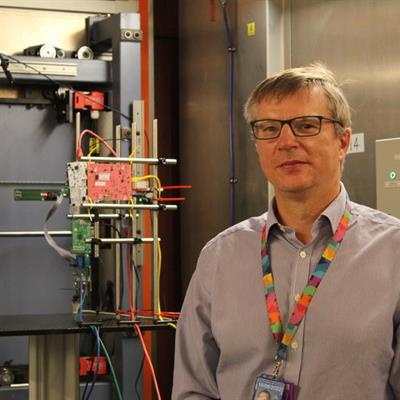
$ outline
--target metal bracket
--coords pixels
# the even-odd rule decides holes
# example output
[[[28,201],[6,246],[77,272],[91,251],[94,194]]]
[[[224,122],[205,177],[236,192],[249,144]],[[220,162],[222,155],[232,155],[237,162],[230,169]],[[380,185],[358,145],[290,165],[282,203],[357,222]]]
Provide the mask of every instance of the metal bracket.
[[[132,135],[131,128],[121,128],[121,135],[123,139],[130,139]]]
[[[121,41],[129,41],[138,42],[142,41],[143,37],[143,33],[142,30],[134,29],[121,29]]]

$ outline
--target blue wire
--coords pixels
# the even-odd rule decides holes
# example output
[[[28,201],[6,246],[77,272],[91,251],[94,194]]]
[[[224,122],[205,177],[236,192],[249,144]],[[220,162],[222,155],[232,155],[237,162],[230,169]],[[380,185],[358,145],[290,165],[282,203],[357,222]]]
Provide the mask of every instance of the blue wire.
[[[96,362],[96,370],[94,374],[90,389],[89,390],[88,394],[85,399],[81,399],[84,400],[89,400],[90,397],[93,391],[98,374],[99,368],[99,362],[101,345],[100,342],[101,341],[99,332],[98,328],[94,326],[89,326],[92,330],[96,337],[96,353],[97,357]]]
[[[232,226],[235,222],[235,186],[236,182],[235,171],[235,162],[234,137],[233,103],[234,93],[233,89],[234,83],[234,45],[232,32],[230,28],[229,19],[226,6],[226,2],[222,3],[224,22],[228,45],[228,122],[229,130],[230,152],[230,223]]]

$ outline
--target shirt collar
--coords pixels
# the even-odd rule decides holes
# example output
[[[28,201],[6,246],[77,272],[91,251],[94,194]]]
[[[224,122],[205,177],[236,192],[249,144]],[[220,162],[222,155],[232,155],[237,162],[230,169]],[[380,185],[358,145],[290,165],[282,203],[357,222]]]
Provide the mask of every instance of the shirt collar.
[[[336,231],[342,216],[346,203],[348,196],[347,192],[342,182],[340,184],[340,191],[338,195],[328,206],[321,214],[315,223],[318,223],[323,216],[329,221],[332,234]],[[285,227],[280,223],[277,217],[276,208],[276,202],[275,197],[270,201],[267,217],[267,238],[272,227],[277,227],[284,231]]]
[[[329,220],[332,232],[332,235],[336,231],[343,214],[348,196],[347,192],[342,182],[340,184],[340,192],[333,202],[331,202],[325,210],[321,214],[320,219],[322,215]]]

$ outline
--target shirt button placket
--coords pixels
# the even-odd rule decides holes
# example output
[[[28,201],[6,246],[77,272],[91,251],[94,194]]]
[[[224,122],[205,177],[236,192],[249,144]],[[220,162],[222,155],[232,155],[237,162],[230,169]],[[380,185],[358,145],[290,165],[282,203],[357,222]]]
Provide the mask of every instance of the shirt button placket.
[[[301,365],[303,346],[304,323],[302,322],[299,327],[297,332],[290,345],[290,349],[288,358],[288,362],[285,371],[285,377],[290,381],[297,382],[299,378]],[[302,292],[308,281],[310,265],[310,255],[305,249],[300,249],[298,252],[298,260],[296,268],[296,275],[295,284],[291,292],[296,294],[292,297],[296,303],[300,300]],[[290,312],[290,315],[293,311],[293,307]]]

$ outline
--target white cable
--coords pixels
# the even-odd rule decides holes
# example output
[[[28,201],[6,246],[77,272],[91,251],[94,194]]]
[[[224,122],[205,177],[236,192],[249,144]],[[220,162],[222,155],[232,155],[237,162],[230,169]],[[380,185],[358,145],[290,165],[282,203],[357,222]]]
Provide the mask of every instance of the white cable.
[[[53,239],[50,235],[48,230],[47,223],[61,204],[64,198],[63,194],[61,192],[57,197],[56,203],[52,207],[49,211],[46,217],[44,225],[44,235],[49,245],[62,257],[68,261],[71,262],[71,261],[75,263],[76,259],[76,256],[66,249],[58,245]]]

